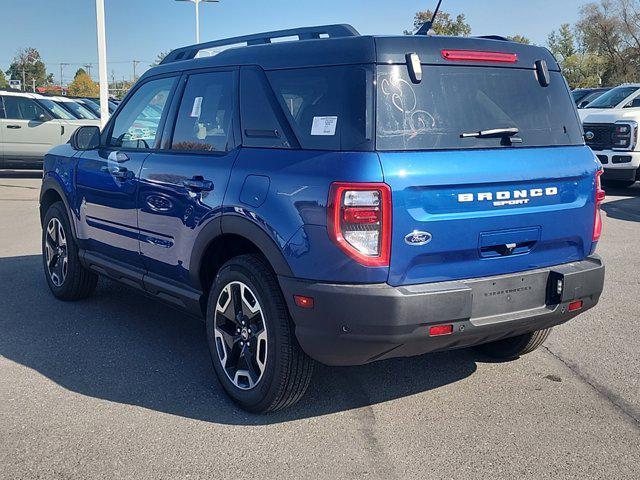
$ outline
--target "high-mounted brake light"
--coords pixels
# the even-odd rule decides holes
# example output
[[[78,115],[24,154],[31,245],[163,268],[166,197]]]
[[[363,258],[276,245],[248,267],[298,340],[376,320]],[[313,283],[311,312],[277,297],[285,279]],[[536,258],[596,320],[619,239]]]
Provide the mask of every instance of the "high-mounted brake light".
[[[328,233],[332,240],[348,255],[362,265],[373,267],[388,266],[390,257],[391,235],[391,194],[390,187],[383,183],[333,183],[330,190],[328,208]]]
[[[592,241],[595,242],[599,241],[602,233],[601,205],[604,200],[606,196],[605,192],[602,188],[601,181],[601,177],[604,171],[605,170],[601,169],[596,172],[595,187],[595,208],[594,227],[593,232]]]
[[[452,61],[490,62],[505,63],[515,63],[519,60],[517,54],[511,53],[464,50],[442,50],[442,55],[444,59]]]

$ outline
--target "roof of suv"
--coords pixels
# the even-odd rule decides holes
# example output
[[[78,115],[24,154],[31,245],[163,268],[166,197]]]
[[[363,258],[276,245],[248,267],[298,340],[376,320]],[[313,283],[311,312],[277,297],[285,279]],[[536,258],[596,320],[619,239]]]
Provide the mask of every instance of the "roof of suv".
[[[417,53],[423,64],[451,64],[443,56],[442,50],[470,50],[486,52],[515,53],[518,61],[512,64],[500,63],[487,63],[496,66],[523,68],[533,68],[537,60],[545,60],[550,70],[560,70],[556,60],[547,49],[508,41],[499,37],[452,37],[416,35],[410,36],[362,36],[350,25],[328,25],[264,33],[209,42],[185,47],[172,51],[159,66],[149,70],[143,77],[159,74],[198,68],[246,65],[257,65],[266,70],[320,66],[379,63],[388,64],[406,63],[406,54]],[[456,64],[478,65],[477,61],[456,61]],[[219,50],[212,56],[203,56],[201,52]]]

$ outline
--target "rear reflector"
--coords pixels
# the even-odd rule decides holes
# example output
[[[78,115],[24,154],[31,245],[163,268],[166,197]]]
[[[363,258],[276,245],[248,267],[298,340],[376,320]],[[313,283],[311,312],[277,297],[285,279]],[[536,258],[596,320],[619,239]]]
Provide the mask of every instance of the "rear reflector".
[[[430,327],[429,331],[429,335],[432,336],[438,336],[449,335],[453,333],[453,325],[440,325],[436,326]]]
[[[310,309],[314,307],[314,299],[311,297],[303,296],[299,295],[295,295],[294,298],[295,302],[298,307],[303,308]]]
[[[442,55],[444,59],[452,61],[462,61],[485,62],[512,63],[516,63],[518,59],[518,54],[510,53],[478,51],[464,50],[442,50]]]
[[[568,307],[568,311],[571,312],[577,311],[583,308],[583,301],[579,300],[580,301],[575,301],[570,303]]]

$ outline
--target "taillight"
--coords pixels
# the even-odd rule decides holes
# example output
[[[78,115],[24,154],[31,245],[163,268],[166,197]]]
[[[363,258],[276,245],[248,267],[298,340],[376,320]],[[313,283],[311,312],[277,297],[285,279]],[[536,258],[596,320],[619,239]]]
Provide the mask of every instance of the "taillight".
[[[512,53],[494,52],[467,50],[442,50],[441,53],[444,59],[451,61],[468,61],[487,62],[510,63],[516,63],[518,59],[517,54]]]
[[[391,194],[390,187],[383,183],[333,183],[330,190],[328,210],[328,232],[333,241],[348,255],[363,265],[374,267],[389,266],[391,239]]]
[[[601,169],[596,172],[595,191],[595,216],[593,233],[592,240],[593,242],[597,242],[600,238],[602,233],[602,224],[601,211],[600,207],[606,196],[605,192],[602,188],[601,181],[601,177],[604,171]]]

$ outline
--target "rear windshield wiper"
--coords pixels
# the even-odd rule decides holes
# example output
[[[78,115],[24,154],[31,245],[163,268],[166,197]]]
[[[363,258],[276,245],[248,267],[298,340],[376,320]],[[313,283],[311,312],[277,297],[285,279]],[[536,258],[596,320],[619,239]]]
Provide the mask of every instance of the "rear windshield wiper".
[[[459,138],[500,138],[508,144],[517,143],[522,143],[522,139],[516,136],[519,134],[519,129],[514,127],[512,128],[503,128],[495,129],[483,130],[476,132],[462,133]]]

